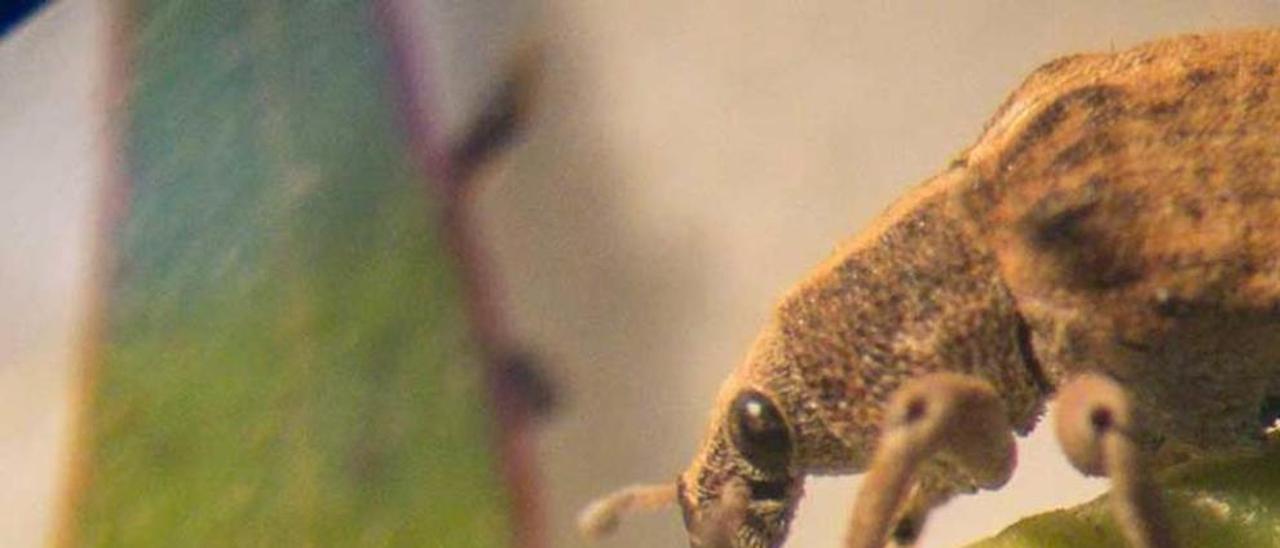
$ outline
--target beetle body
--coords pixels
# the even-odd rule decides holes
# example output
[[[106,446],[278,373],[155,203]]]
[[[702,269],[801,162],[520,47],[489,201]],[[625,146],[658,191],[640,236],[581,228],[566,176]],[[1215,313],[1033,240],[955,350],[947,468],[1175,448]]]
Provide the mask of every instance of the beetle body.
[[[1025,334],[1014,300],[1002,280],[992,250],[968,239],[963,224],[949,212],[954,182],[937,178],[898,203],[872,228],[850,242],[785,297],[739,370],[724,384],[703,452],[682,478],[682,503],[691,515],[718,497],[718,490],[731,476],[748,478],[748,484],[801,483],[804,474],[842,474],[862,471],[871,455],[887,399],[905,380],[931,372],[952,371],[973,374],[990,381],[1003,396],[1013,424],[1022,432],[1031,430],[1046,395],[1034,362],[1026,355]],[[750,464],[734,441],[734,398],[745,390],[756,390],[776,406],[791,430],[793,440],[786,474],[773,474]],[[784,491],[785,500],[752,490],[760,509],[787,508],[799,492],[798,486]],[[970,490],[967,479],[945,475],[944,463],[938,463],[933,478]],[[790,515],[761,511],[782,521]]]
[[[1085,370],[1099,370],[1122,382],[1149,421],[1150,444],[1219,451],[1256,443],[1260,437],[1258,412],[1265,398],[1280,392],[1280,172],[1280,31],[1177,38],[1121,54],[1067,58],[1044,67],[1006,105],[969,156],[969,191],[958,200],[973,235],[996,251],[1002,277],[1030,328],[1034,353],[1052,383]]]
[[[1255,447],[1264,432],[1258,414],[1266,399],[1280,395],[1280,67],[1280,30],[1169,38],[1120,53],[1071,56],[1042,66],[1002,105],[977,142],[951,162],[943,172],[911,191],[786,295],[742,363],[721,389],[701,451],[678,481],[678,496],[694,545],[729,485],[746,485],[745,516],[733,523],[727,545],[748,547],[780,546],[808,475],[864,472],[881,435],[887,401],[905,382],[932,372],[962,373],[989,383],[1004,406],[1008,427],[1022,435],[1033,427],[1054,389],[1080,373],[1102,373],[1124,387],[1143,421],[1141,449],[1168,462],[1190,455]],[[956,493],[997,487],[1006,480],[1013,461],[992,463],[990,475],[961,469],[944,454],[930,459],[916,477],[915,504],[934,506]]]

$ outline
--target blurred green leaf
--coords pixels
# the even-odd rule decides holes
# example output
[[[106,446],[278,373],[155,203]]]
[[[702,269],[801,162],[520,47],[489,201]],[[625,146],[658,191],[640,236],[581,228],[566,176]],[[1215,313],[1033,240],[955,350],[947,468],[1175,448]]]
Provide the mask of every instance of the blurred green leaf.
[[[116,267],[105,284],[105,323],[100,355],[91,363],[74,508],[70,525],[71,544],[102,546],[498,546],[509,540],[504,492],[496,473],[491,420],[477,352],[471,347],[458,271],[441,238],[439,208],[423,175],[416,170],[398,114],[371,3],[351,0],[137,0],[127,11],[131,82],[124,145],[129,170],[126,214],[109,238]]]

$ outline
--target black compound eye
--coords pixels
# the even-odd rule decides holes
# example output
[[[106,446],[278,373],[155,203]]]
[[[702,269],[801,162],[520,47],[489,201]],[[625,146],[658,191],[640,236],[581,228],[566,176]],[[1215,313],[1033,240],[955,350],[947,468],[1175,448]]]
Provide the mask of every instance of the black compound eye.
[[[752,390],[748,390],[741,393],[734,399],[730,409],[731,433],[732,440],[737,449],[751,464],[765,473],[776,474],[785,473],[789,462],[792,448],[790,431],[781,414],[773,403],[761,393]]]

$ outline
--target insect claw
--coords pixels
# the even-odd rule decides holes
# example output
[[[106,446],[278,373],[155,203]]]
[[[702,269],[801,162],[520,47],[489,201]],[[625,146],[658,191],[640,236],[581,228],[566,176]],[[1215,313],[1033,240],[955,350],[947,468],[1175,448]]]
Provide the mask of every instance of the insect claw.
[[[1164,515],[1157,487],[1143,465],[1143,455],[1134,440],[1134,414],[1128,396],[1116,382],[1102,375],[1082,374],[1060,389],[1055,427],[1057,436],[1070,463],[1085,475],[1110,477],[1112,485],[1111,500],[1112,512],[1124,535],[1135,548],[1170,548],[1175,546]]]

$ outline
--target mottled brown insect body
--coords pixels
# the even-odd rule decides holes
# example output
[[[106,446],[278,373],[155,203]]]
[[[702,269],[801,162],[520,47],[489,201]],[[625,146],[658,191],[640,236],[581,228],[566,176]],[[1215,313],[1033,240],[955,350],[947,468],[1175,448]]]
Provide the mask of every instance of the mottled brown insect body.
[[[1264,431],[1258,413],[1267,398],[1280,395],[1280,64],[1280,31],[1177,37],[1124,52],[1066,57],[1041,67],[1005,102],[975,145],[955,159],[944,172],[913,190],[788,294],[742,364],[721,389],[703,450],[679,481],[678,495],[695,546],[710,537],[733,546],[781,545],[805,475],[866,471],[887,430],[925,415],[924,401],[907,402],[903,417],[890,417],[890,399],[907,384],[935,373],[959,373],[995,390],[1010,430],[1029,432],[1055,389],[1088,372],[1121,386],[1115,407],[1093,414],[1094,436],[1133,434],[1136,448],[1165,462],[1195,454],[1254,447]],[[915,478],[910,502],[896,507],[898,516],[915,517],[957,492],[997,487],[1007,479],[1013,457],[975,464],[963,459],[964,451],[930,450]],[[745,513],[724,531],[702,534],[728,488],[745,484]],[[1129,399],[1137,425],[1115,433],[1110,412],[1121,408],[1127,422]]]
[[[1101,369],[1125,385],[1151,423],[1147,432],[1205,450],[1221,450],[1258,440],[1258,410],[1265,396],[1280,392],[1280,212],[1280,35],[1275,31],[1167,40],[1118,55],[1076,56],[1041,68],[1006,104],[967,158],[968,189],[957,202],[974,237],[988,242],[997,250],[1002,276],[1031,328],[1035,354],[1054,383],[1082,370]]]

